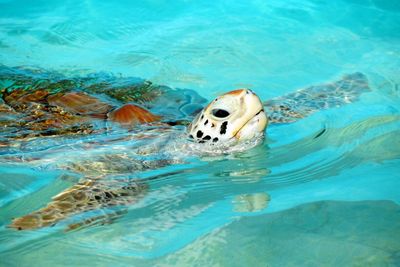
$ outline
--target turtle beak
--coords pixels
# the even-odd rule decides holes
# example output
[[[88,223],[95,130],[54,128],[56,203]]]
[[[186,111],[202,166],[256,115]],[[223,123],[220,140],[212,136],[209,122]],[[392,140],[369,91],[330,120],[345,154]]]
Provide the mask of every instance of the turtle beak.
[[[235,135],[236,140],[246,140],[254,138],[257,136],[263,135],[266,128],[267,127],[268,119],[263,109],[257,113],[246,123],[241,128]]]

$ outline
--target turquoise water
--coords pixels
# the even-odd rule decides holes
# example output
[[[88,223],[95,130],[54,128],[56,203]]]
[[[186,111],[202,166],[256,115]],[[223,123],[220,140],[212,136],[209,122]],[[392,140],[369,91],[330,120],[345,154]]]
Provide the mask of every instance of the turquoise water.
[[[114,174],[127,178],[143,178],[161,175],[163,179],[152,181],[147,195],[112,223],[87,227],[71,232],[64,232],[65,224],[33,231],[15,231],[6,227],[13,217],[21,216],[44,206],[52,197],[75,183],[81,174],[54,167],[54,162],[80,162],[82,155],[106,155],[116,150],[141,145],[134,140],[94,150],[80,151],[93,138],[109,138],[100,136],[79,139],[34,141],[19,150],[2,152],[0,158],[0,266],[88,266],[255,266],[400,266],[400,4],[396,1],[228,1],[98,1],[10,1],[0,0],[0,63],[6,66],[31,66],[72,76],[93,73],[111,73],[125,77],[139,77],[176,88],[190,88],[208,100],[226,91],[239,87],[250,87],[264,100],[312,85],[335,81],[346,73],[361,72],[368,76],[371,92],[362,95],[359,101],[339,108],[321,111],[295,123],[269,126],[265,143],[246,152],[218,157],[191,156],[182,162],[154,170]],[[40,157],[45,160],[35,162],[23,162],[30,157]],[[23,163],[10,160],[10,154]]]

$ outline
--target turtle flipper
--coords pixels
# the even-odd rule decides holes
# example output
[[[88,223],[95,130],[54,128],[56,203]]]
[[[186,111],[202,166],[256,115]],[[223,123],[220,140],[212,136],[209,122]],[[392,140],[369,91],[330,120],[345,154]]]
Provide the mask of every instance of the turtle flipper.
[[[45,207],[39,210],[24,216],[14,219],[10,225],[10,227],[21,230],[35,229],[54,225],[60,221],[78,213],[112,206],[132,204],[144,196],[147,191],[148,187],[146,183],[136,180],[123,182],[112,180],[112,181],[92,179],[88,179],[77,184],[69,188],[57,195],[53,197],[51,202]],[[80,225],[78,222],[76,225]]]
[[[69,224],[65,230],[66,232],[84,228],[89,227],[96,225],[107,225],[112,223],[127,213],[128,211],[125,207],[124,209],[118,210],[111,212],[107,212],[107,213],[96,216],[90,217],[81,221],[79,221],[75,223]]]
[[[269,100],[263,103],[269,118],[269,123],[288,123],[296,121],[309,115],[319,110],[342,106],[349,103],[355,102],[362,93],[370,91],[367,78],[363,73],[354,73],[352,74],[346,75],[340,80],[333,83],[311,86],[286,95]]]

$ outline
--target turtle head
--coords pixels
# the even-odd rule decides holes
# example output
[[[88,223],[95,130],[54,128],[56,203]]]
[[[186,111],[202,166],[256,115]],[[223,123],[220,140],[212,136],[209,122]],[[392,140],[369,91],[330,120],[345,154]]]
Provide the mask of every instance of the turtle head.
[[[203,143],[207,142],[216,143],[226,143],[230,141],[243,141],[252,139],[264,135],[264,131],[267,125],[267,117],[264,111],[262,103],[257,95],[252,91],[248,89],[238,89],[224,94],[216,98],[199,113],[188,127],[189,136],[198,142]]]

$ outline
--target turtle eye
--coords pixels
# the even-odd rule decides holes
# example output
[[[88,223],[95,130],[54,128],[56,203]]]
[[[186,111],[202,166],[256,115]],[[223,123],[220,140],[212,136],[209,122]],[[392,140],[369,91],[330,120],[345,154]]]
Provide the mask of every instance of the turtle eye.
[[[225,118],[229,116],[231,114],[227,111],[222,109],[213,109],[212,112],[213,116],[217,117],[218,118]]]

